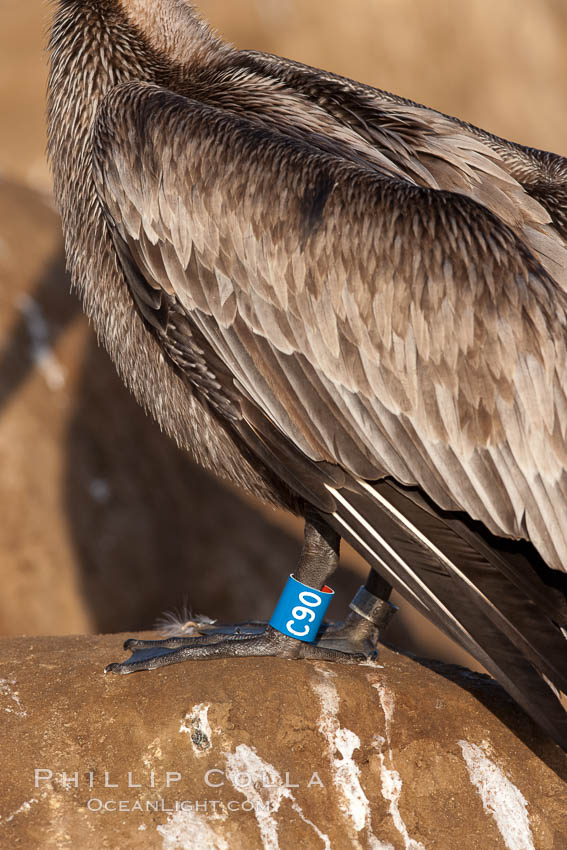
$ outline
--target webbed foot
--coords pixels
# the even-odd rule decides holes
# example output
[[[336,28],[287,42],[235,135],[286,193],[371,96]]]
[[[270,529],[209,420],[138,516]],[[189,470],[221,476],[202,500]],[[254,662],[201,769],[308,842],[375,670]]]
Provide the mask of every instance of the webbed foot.
[[[350,605],[352,611],[344,623],[324,623],[315,643],[306,643],[279,632],[266,623],[253,621],[235,626],[225,626],[207,622],[192,624],[201,634],[152,640],[128,639],[123,648],[132,652],[131,657],[125,661],[108,665],[104,671],[123,674],[160,667],[188,660],[235,657],[273,656],[294,659],[308,659],[352,663],[377,659],[379,634],[396,610],[395,606],[374,596],[364,588],[360,588]]]
[[[230,634],[224,632],[193,637],[183,637],[144,641],[133,639],[125,641],[124,648],[132,651],[131,657],[124,662],[110,664],[105,669],[105,673],[110,672],[124,674],[144,670],[148,670],[188,660],[198,660],[216,658],[272,656],[293,659],[305,659],[353,663],[365,660],[366,656],[363,652],[357,651],[349,652],[326,645],[324,641],[306,643],[279,632],[269,625],[264,625],[263,631],[252,633],[241,630]]]

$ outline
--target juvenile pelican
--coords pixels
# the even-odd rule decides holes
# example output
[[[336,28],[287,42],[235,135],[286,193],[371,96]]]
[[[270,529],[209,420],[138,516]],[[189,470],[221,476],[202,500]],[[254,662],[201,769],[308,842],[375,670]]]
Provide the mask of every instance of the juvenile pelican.
[[[567,749],[567,581],[567,162],[559,156],[521,147],[420,105],[338,76],[274,56],[236,50],[218,39],[185,0],[59,0],[50,42],[49,149],[72,279],[100,336],[128,387],[168,433],[206,467],[250,492],[305,517],[305,545],[272,622],[263,629],[153,642],[128,641],[132,659],[106,668],[123,673],[188,659],[256,655],[355,661],[371,653],[387,612],[390,585],[473,654],[562,746]],[[359,550],[372,568],[343,629],[317,629],[343,537]]]

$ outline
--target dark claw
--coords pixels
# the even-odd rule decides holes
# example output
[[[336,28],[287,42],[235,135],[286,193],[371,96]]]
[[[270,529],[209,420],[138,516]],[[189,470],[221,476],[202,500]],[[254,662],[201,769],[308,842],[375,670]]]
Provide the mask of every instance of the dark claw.
[[[104,668],[104,674],[112,672],[117,673],[128,672],[122,669],[124,665],[120,663],[111,663]]]

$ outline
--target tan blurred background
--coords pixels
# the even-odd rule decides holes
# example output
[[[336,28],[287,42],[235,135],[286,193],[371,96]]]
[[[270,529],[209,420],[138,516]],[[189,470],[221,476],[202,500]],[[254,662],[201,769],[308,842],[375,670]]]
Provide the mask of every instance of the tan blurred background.
[[[298,552],[302,525],[296,520],[253,504],[192,466],[141,413],[117,380],[105,354],[98,349],[65,278],[58,219],[50,199],[50,179],[44,153],[45,37],[52,9],[40,0],[2,0],[0,36],[0,452],[0,634],[36,634],[137,629],[151,626],[162,611],[185,603],[209,615],[229,620],[268,615]],[[199,8],[226,38],[239,46],[279,53],[404,95],[523,143],[567,154],[567,0],[352,0],[202,0]],[[465,655],[405,606],[388,632],[388,640],[424,654],[467,662]],[[367,568],[358,557],[347,550],[343,569],[333,583],[338,590],[334,613],[338,618]]]

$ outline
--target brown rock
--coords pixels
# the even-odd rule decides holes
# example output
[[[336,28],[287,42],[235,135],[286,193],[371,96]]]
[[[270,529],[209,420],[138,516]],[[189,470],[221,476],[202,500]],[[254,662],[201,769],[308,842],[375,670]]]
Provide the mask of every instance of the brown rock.
[[[547,741],[492,680],[457,668],[433,669],[383,648],[378,666],[347,666],[273,659],[226,660],[188,663],[124,677],[102,674],[103,665],[121,656],[119,636],[2,639],[0,669],[0,722],[4,767],[0,779],[0,846],[14,848],[163,848],[167,850],[289,850],[294,847],[387,850],[562,850],[567,846],[567,761],[565,755]]]

